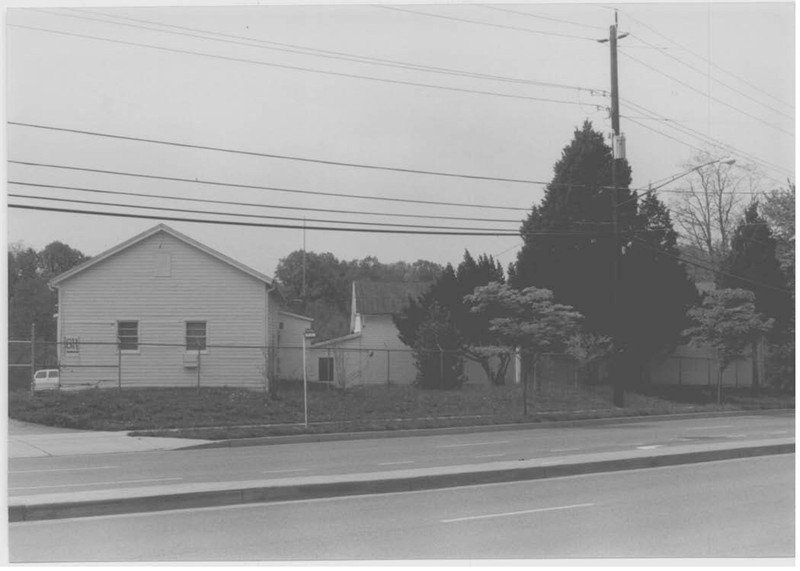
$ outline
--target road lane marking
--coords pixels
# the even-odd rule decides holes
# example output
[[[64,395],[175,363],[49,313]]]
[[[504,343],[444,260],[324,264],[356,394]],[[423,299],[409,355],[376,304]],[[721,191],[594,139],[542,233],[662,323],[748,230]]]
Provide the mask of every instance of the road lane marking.
[[[112,469],[119,468],[119,466],[99,466],[95,467],[71,468],[49,469],[28,470],[14,471],[9,471],[8,474],[16,474],[39,473],[55,472],[72,471],[84,471],[106,469]]]
[[[498,454],[491,454],[475,455],[472,457],[477,458],[485,458],[502,457],[508,455],[505,453],[500,453]]]
[[[645,450],[649,450],[654,449],[661,447],[661,445],[648,445],[644,446],[638,446],[637,449]]]
[[[392,465],[411,464],[415,462],[416,461],[394,461],[392,462],[386,462],[380,463],[377,465],[384,466]]]
[[[286,469],[280,470],[264,471],[261,473],[266,474],[288,473],[297,472],[302,472],[309,471],[309,469],[305,468],[301,468],[303,469]]]
[[[511,441],[490,441],[488,442],[477,442],[456,444],[440,445],[436,446],[436,448],[451,448],[473,446],[493,445],[500,444],[507,444]]]
[[[560,449],[554,449],[548,450],[551,452],[564,452],[577,451],[582,449],[580,448],[564,448]]]
[[[589,503],[584,504],[579,504],[546,508],[541,508],[529,510],[510,512],[472,516],[441,520],[441,523],[449,523],[482,519],[512,516],[526,514],[562,510],[593,506],[595,504]]]
[[[178,477],[174,478],[144,479],[138,480],[116,481],[93,482],[89,483],[49,485],[43,486],[11,487],[8,490],[28,490],[53,488],[76,487],[81,487],[97,485],[111,485],[135,483],[150,482],[157,482],[181,480],[184,478]]]
[[[713,425],[711,426],[693,427],[685,428],[685,430],[708,430],[720,428],[730,428],[735,426],[733,425]]]
[[[783,434],[789,433],[792,431],[787,430],[783,430],[781,431],[777,431],[767,432],[766,434],[770,435]]]

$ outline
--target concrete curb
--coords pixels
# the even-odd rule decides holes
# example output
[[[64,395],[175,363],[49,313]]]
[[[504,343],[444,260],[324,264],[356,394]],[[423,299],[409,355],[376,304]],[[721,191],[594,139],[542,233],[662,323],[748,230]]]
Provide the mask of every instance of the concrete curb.
[[[761,409],[750,411],[726,411],[701,413],[684,413],[668,415],[635,416],[594,419],[531,422],[490,425],[475,425],[454,427],[368,431],[345,433],[328,433],[257,437],[223,440],[177,448],[177,451],[216,448],[278,445],[283,444],[308,443],[389,438],[396,438],[484,432],[499,432],[506,431],[613,424],[626,424],[652,421],[683,420],[694,418],[709,418],[735,416],[746,416],[793,412],[796,409]]]
[[[35,498],[9,498],[9,522],[18,522],[221,506],[357,495],[426,490],[473,485],[561,477],[574,475],[659,467],[795,452],[795,442],[780,442],[768,444],[675,452],[663,451],[646,455],[629,454],[625,457],[564,463],[563,458],[548,458],[517,466],[512,462],[475,466],[447,467],[354,475],[306,477],[302,483],[290,480],[212,484],[197,484],[160,488],[158,493],[152,489],[106,490],[98,492],[84,492],[85,501],[54,501],[52,497]]]

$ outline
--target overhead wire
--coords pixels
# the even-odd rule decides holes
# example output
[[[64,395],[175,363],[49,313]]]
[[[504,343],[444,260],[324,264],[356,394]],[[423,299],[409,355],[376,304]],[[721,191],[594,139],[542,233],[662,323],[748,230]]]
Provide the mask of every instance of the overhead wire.
[[[317,57],[417,71],[479,79],[491,80],[526,85],[583,91],[608,95],[608,91],[601,89],[503,76],[414,63],[382,58],[378,58],[331,50],[326,50],[293,44],[271,41],[177,25],[110,14],[84,9],[71,9],[77,12],[85,12],[121,20],[150,24],[150,26],[141,26],[81,15],[38,9],[34,11],[55,15],[130,27],[159,32],[248,46]],[[217,38],[187,34],[154,28],[151,26],[156,26],[189,31],[226,38],[245,40],[245,42],[222,40]]]
[[[184,49],[173,48],[138,42],[127,41],[33,26],[28,26],[16,24],[8,24],[8,27],[39,31],[47,33],[93,40],[180,54],[206,57],[223,61],[251,64],[295,71],[309,72],[332,76],[359,79],[390,84],[433,89],[452,92],[465,93],[521,100],[572,105],[580,105],[579,102],[550,98],[537,97],[471,89],[437,85],[420,82],[382,78],[372,76],[310,68],[236,57]]]
[[[715,82],[723,86],[745,98],[767,109],[783,116],[793,121],[793,116],[774,108],[771,104],[767,104],[718,79],[714,79]],[[707,75],[706,72],[697,68],[677,57],[671,54],[665,52],[664,54],[684,66],[702,75]],[[631,33],[630,36],[648,45],[657,49],[657,47],[643,39]],[[622,46],[624,50],[627,46]]]
[[[794,292],[756,280],[715,268],[706,264],[691,260],[685,258],[687,256],[675,255],[660,248],[655,247],[635,237],[634,241],[640,245],[652,251],[694,266],[698,267],[723,275],[737,279],[750,284],[769,289],[785,294],[790,295]]]
[[[621,99],[621,101],[637,110],[650,116],[655,119],[663,121],[665,125],[688,136],[707,144],[722,147],[735,154],[744,157],[769,169],[784,172],[789,174],[793,174],[793,172],[778,165],[709,136],[695,129],[677,123],[645,107],[627,99]],[[624,115],[630,120],[632,120],[631,116]],[[696,149],[703,150],[697,147],[692,147]],[[692,145],[684,142],[688,146]]]
[[[490,23],[478,20],[472,20],[464,18],[427,13],[396,6],[380,5],[375,5],[374,7],[428,17],[441,19],[490,27],[530,33],[549,36],[583,40],[594,41],[594,39],[582,36],[537,30],[521,27]]]
[[[483,222],[495,222],[519,224],[521,220],[515,219],[506,219],[462,217],[443,215],[430,215],[382,212],[318,208],[312,207],[279,205],[237,201],[187,197],[170,195],[145,194],[136,192],[115,191],[89,188],[16,181],[9,181],[8,184],[14,184],[20,186],[54,189],[68,190],[81,192],[141,198],[151,198],[190,202],[197,202],[235,206],[240,206],[275,209],[362,215],[371,216],[453,220]]]
[[[9,193],[7,197],[48,201],[49,202],[66,202],[99,206],[106,206],[194,214],[225,216],[245,218],[283,220],[301,222],[306,221],[318,223],[337,224],[348,224],[362,226],[409,228],[433,230],[437,229],[447,231],[469,231],[489,233],[496,232],[512,232],[493,228],[480,228],[420,225],[385,222],[321,219],[277,216],[270,215],[224,212],[209,210],[193,210],[169,207],[162,207],[145,205],[123,204],[98,201],[91,201],[78,199],[35,196]],[[65,188],[71,190],[86,190],[66,187]],[[15,181],[9,181],[9,184],[20,184]],[[32,186],[48,186],[46,185],[28,185]],[[515,231],[508,235],[518,234]]]
[[[388,228],[333,226],[310,226],[302,224],[279,224],[210,219],[201,219],[153,214],[134,214],[126,212],[114,212],[52,207],[15,203],[9,203],[7,207],[33,210],[116,217],[179,221],[216,224],[223,224],[259,227],[353,232],[369,232],[389,234],[408,234],[458,236],[539,236],[575,238],[579,237],[588,238],[611,236],[611,233],[587,235],[583,232],[526,232],[497,229],[479,229],[453,230],[446,227],[430,227],[396,224],[397,228]],[[233,213],[221,213],[217,211],[203,211],[111,203],[65,199],[47,198],[32,196],[9,194],[8,197],[32,200],[41,200],[126,208],[176,212],[187,214],[212,214],[216,216],[223,216],[265,218],[277,218],[268,216],[248,215]],[[308,219],[296,218],[297,221],[308,221]],[[345,225],[352,222],[340,222]],[[375,227],[374,223],[366,223]],[[410,226],[414,229],[405,229]]]
[[[503,182],[547,185],[549,182],[524,179],[520,179],[474,175],[468,174],[384,166],[318,159],[288,155],[241,150],[204,145],[186,143],[92,131],[13,121],[8,121],[8,125],[101,137],[115,139],[195,149],[269,158],[347,167],[417,174]]]
[[[9,163],[16,164],[103,174],[117,175],[147,179],[192,183],[192,184],[247,189],[332,197],[418,204],[501,210],[518,211],[528,212],[529,208],[495,205],[422,200],[415,199],[373,196],[339,193],[333,193],[257,185],[218,181],[210,181],[197,178],[186,178],[100,169],[24,161],[8,160]]]
[[[701,60],[709,65],[746,85],[752,89],[765,95],[793,110],[794,110],[794,105],[783,101],[771,93],[749,82],[740,76],[720,66],[713,61],[695,52],[686,46],[663,34],[636,18],[627,11],[616,7],[609,7],[609,9],[617,10],[633,21],[638,23],[655,34],[671,43],[675,46]]]
[[[108,212],[85,210],[74,208],[62,208],[10,203],[9,208],[88,215],[140,219],[198,223],[208,224],[241,226],[265,228],[296,229],[331,231],[396,234],[430,235],[441,236],[518,236],[518,233],[511,233],[499,232],[491,233],[471,231],[441,231],[374,228],[351,228],[345,227],[311,226],[300,224],[281,224],[209,219],[196,219],[183,217],[149,214],[137,214],[122,212]]]
[[[481,8],[519,15],[547,21],[551,21],[559,23],[562,23],[594,30],[607,31],[604,27],[585,24],[577,22],[561,19],[534,14],[522,11],[514,10],[493,5],[475,5]]]
[[[627,58],[691,90],[704,96],[741,114],[756,120],[766,126],[793,137],[794,133],[788,131],[777,125],[768,122],[757,116],[746,111],[735,105],[733,105],[699,89],[686,82],[679,79],[674,76],[644,62],[638,58],[626,53],[622,52],[623,57]]]

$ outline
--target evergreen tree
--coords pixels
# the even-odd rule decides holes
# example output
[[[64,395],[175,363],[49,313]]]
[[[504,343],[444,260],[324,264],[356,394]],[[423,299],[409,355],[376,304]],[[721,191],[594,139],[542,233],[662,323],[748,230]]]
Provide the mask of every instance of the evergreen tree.
[[[532,286],[552,290],[558,302],[570,305],[583,314],[587,331],[612,337],[617,351],[614,381],[628,382],[639,380],[641,367],[652,357],[676,344],[685,325],[685,311],[696,300],[696,292],[678,258],[677,240],[668,211],[655,196],[648,195],[641,199],[628,189],[632,171],[625,160],[618,161],[617,189],[611,188],[612,150],[587,120],[564,151],[554,168],[554,176],[540,205],[535,205],[520,229],[524,243],[511,276],[511,284],[518,288]],[[612,222],[616,208],[618,235],[614,236]]]
[[[757,202],[753,202],[746,210],[734,233],[729,254],[723,261],[722,268],[723,272],[718,276],[717,285],[721,288],[737,288],[751,290],[755,295],[755,311],[778,320],[779,325],[785,325],[792,312],[792,303],[785,276],[781,270],[776,252],[777,243],[765,219],[760,216]]]
[[[766,221],[759,213],[758,204],[754,202],[746,210],[734,232],[729,253],[723,262],[717,281],[720,288],[738,288],[750,291],[754,294],[755,311],[775,320],[775,326],[770,331],[769,338],[772,348],[768,355],[766,376],[771,378],[773,383],[781,385],[792,383],[794,379],[795,346],[794,331],[794,299],[788,278],[781,268],[778,251],[778,243]],[[757,375],[760,369],[754,362],[754,387],[763,382]],[[759,343],[754,342],[752,349],[753,355],[759,355]]]
[[[451,322],[453,332],[458,338],[458,351],[461,357],[477,362],[482,368],[491,384],[503,384],[507,368],[511,360],[511,354],[498,355],[493,358],[480,351],[476,351],[475,347],[486,345],[492,335],[489,326],[489,318],[485,315],[473,313],[463,298],[479,287],[492,282],[505,283],[502,266],[490,256],[480,255],[477,260],[466,250],[464,257],[456,270],[449,264],[427,292],[417,300],[411,300],[405,311],[394,320],[399,331],[401,340],[408,345],[414,347],[418,344],[422,325],[435,307],[443,308]]]

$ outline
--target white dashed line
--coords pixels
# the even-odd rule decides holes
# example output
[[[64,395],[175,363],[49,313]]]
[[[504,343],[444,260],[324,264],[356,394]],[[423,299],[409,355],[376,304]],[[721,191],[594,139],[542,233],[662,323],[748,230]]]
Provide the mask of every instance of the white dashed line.
[[[182,480],[183,478],[178,477],[174,478],[146,479],[137,480],[117,481],[92,482],[90,483],[68,484],[51,485],[41,486],[15,487],[10,487],[9,490],[27,490],[40,489],[57,488],[80,487],[99,485],[113,485],[148,482],[158,482]]]
[[[264,471],[261,473],[266,474],[278,474],[283,473],[304,472],[309,470],[304,468],[302,469],[288,469],[280,470]]]
[[[477,442],[457,444],[441,445],[435,447],[437,448],[452,448],[474,446],[494,445],[501,444],[509,444],[511,441],[489,441],[485,442]]]
[[[502,513],[473,516],[441,520],[442,523],[449,523],[474,520],[492,518],[503,517],[535,513],[570,509],[593,506],[595,504],[588,503],[586,504],[580,504],[528,510]]]
[[[396,461],[392,462],[388,462],[380,463],[378,465],[382,466],[393,465],[411,464],[415,462],[413,461]]]
[[[112,469],[119,468],[119,466],[98,466],[96,467],[70,468],[48,469],[29,470],[13,471],[7,472],[10,474],[43,473],[52,472],[77,471],[85,471],[107,469]]]

